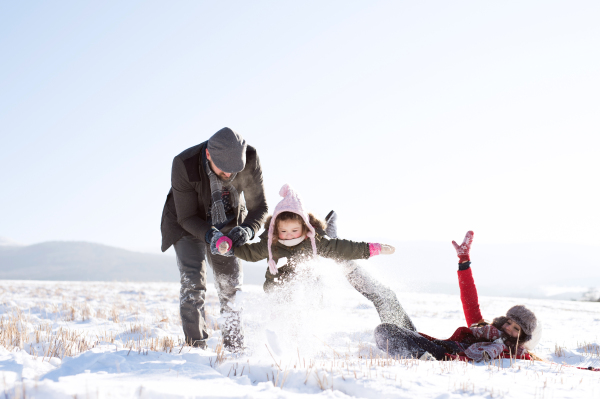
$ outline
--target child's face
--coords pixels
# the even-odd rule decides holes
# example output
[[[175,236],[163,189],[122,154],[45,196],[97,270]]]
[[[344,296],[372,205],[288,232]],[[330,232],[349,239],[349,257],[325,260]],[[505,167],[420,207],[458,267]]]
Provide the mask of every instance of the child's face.
[[[303,226],[301,222],[297,220],[287,220],[283,221],[278,221],[278,238],[282,240],[288,240],[298,238],[302,236],[303,230]]]
[[[511,337],[516,338],[520,335],[521,329],[521,328],[517,323],[510,319],[508,319],[508,321],[502,326],[502,330]]]

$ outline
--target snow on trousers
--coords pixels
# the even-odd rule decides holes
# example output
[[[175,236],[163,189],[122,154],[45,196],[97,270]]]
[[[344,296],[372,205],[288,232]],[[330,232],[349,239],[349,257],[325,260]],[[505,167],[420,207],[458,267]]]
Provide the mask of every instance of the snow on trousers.
[[[243,348],[244,339],[240,311],[232,309],[230,305],[235,303],[236,292],[241,291],[243,279],[243,271],[241,263],[237,258],[210,254],[208,244],[192,236],[184,236],[174,244],[181,279],[180,302],[180,314],[186,342],[190,344],[207,339],[208,335],[204,308],[205,304],[206,286],[207,260],[212,268],[220,304],[220,313],[225,320],[221,327],[224,343],[227,349],[236,351]]]
[[[416,329],[411,320],[404,310],[397,298],[396,294],[389,288],[382,284],[374,278],[363,268],[354,261],[339,262],[343,267],[345,276],[348,281],[356,290],[373,303],[380,317],[381,322],[392,324],[405,329],[415,331]]]

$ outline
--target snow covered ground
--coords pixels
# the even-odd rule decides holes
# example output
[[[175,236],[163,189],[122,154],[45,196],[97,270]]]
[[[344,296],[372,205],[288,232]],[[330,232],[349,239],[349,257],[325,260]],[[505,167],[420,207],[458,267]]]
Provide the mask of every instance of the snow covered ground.
[[[599,339],[600,303],[491,297],[480,297],[482,312],[487,319],[502,314],[513,304],[523,303],[532,308],[543,322],[544,334],[534,353],[547,361],[497,361],[490,365],[458,362],[425,362],[409,359],[391,359],[375,347],[372,332],[379,321],[373,305],[350,287],[334,267],[327,267],[319,284],[310,284],[292,291],[291,305],[273,305],[258,286],[246,286],[243,298],[247,344],[246,354],[236,356],[221,350],[216,290],[210,285],[207,300],[207,314],[213,330],[208,351],[181,346],[182,334],[178,311],[178,283],[65,282],[0,280],[0,373],[3,386],[0,395],[9,398],[226,398],[234,397],[283,398],[303,396],[385,398],[497,398],[600,398],[600,372],[581,370],[570,366],[600,367]],[[420,331],[442,338],[449,336],[464,321],[458,295],[407,293],[395,286],[400,300]]]

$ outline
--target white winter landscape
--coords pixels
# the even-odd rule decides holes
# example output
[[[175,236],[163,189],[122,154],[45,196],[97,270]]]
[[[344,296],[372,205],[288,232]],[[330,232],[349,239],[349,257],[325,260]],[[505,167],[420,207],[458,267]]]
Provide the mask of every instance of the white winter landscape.
[[[460,1],[328,0],[280,1],[138,0],[64,1],[0,1],[0,399],[197,398],[469,398],[600,398],[600,314],[600,117],[600,41],[600,1]],[[472,267],[484,319],[491,320],[519,303],[533,310],[544,329],[531,361],[508,359],[488,363],[423,361],[390,357],[376,347],[373,332],[380,322],[374,304],[353,289],[333,261],[310,263],[319,282],[294,287],[285,305],[267,296],[262,289],[267,262],[244,263],[243,289],[234,305],[243,307],[245,350],[237,355],[222,350],[218,296],[209,270],[206,310],[210,333],[207,350],[185,346],[179,311],[180,278],[174,249],[161,239],[163,207],[172,187],[174,157],[208,140],[224,126],[236,131],[252,149],[243,166],[257,167],[251,188],[238,176],[229,181],[240,195],[238,222],[253,228],[255,243],[260,235],[260,184],[271,215],[281,199],[280,188],[289,183],[301,197],[304,209],[321,218],[336,210],[340,238],[395,246],[396,253],[359,262],[365,269],[394,292],[420,332],[443,339],[465,324],[457,282],[457,258],[451,240],[461,241],[467,231],[475,231]],[[185,230],[203,241],[210,203],[198,203]],[[191,163],[185,168],[200,200],[207,199],[205,174],[197,175]],[[175,205],[181,223],[188,218]]]
[[[600,372],[584,370],[575,367],[600,367],[600,344],[597,326],[600,319],[600,303],[542,299],[526,299],[480,296],[482,314],[489,319],[502,314],[512,305],[523,303],[532,309],[543,323],[543,338],[533,352],[544,361],[495,361],[491,363],[435,362],[392,358],[376,348],[372,332],[379,322],[375,306],[350,287],[332,262],[322,262],[318,267],[321,282],[319,290],[312,286],[294,289],[292,304],[279,305],[269,300],[260,286],[246,285],[241,299],[244,309],[247,350],[241,356],[223,352],[220,345],[218,302],[214,286],[209,286],[206,309],[212,332],[207,351],[181,345],[183,337],[178,312],[179,283],[20,281],[0,280],[0,310],[1,316],[0,371],[3,386],[0,395],[6,398],[286,398],[311,396],[333,398],[595,398],[600,397]],[[433,336],[445,338],[465,323],[458,295],[403,292],[402,286],[394,286],[400,300],[419,330]],[[449,270],[448,275],[455,279],[455,270]]]

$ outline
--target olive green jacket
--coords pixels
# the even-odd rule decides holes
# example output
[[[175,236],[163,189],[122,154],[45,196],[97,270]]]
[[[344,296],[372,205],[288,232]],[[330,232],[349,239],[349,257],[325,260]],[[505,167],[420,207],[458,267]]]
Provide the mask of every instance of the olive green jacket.
[[[273,260],[277,263],[280,258],[287,258],[286,265],[278,268],[278,273],[274,275],[267,269],[265,275],[266,280],[263,287],[267,291],[274,287],[290,280],[295,276],[296,265],[313,257],[313,251],[310,238],[307,238],[297,245],[290,247],[284,245],[275,240],[272,244],[272,250]],[[339,261],[347,260],[368,259],[370,256],[369,244],[365,242],[358,242],[341,239],[329,239],[322,230],[317,229],[315,239],[317,251],[317,255]],[[234,249],[234,255],[239,258],[249,262],[256,262],[268,258],[268,230],[265,230],[260,237],[260,241],[256,243],[246,244]]]

